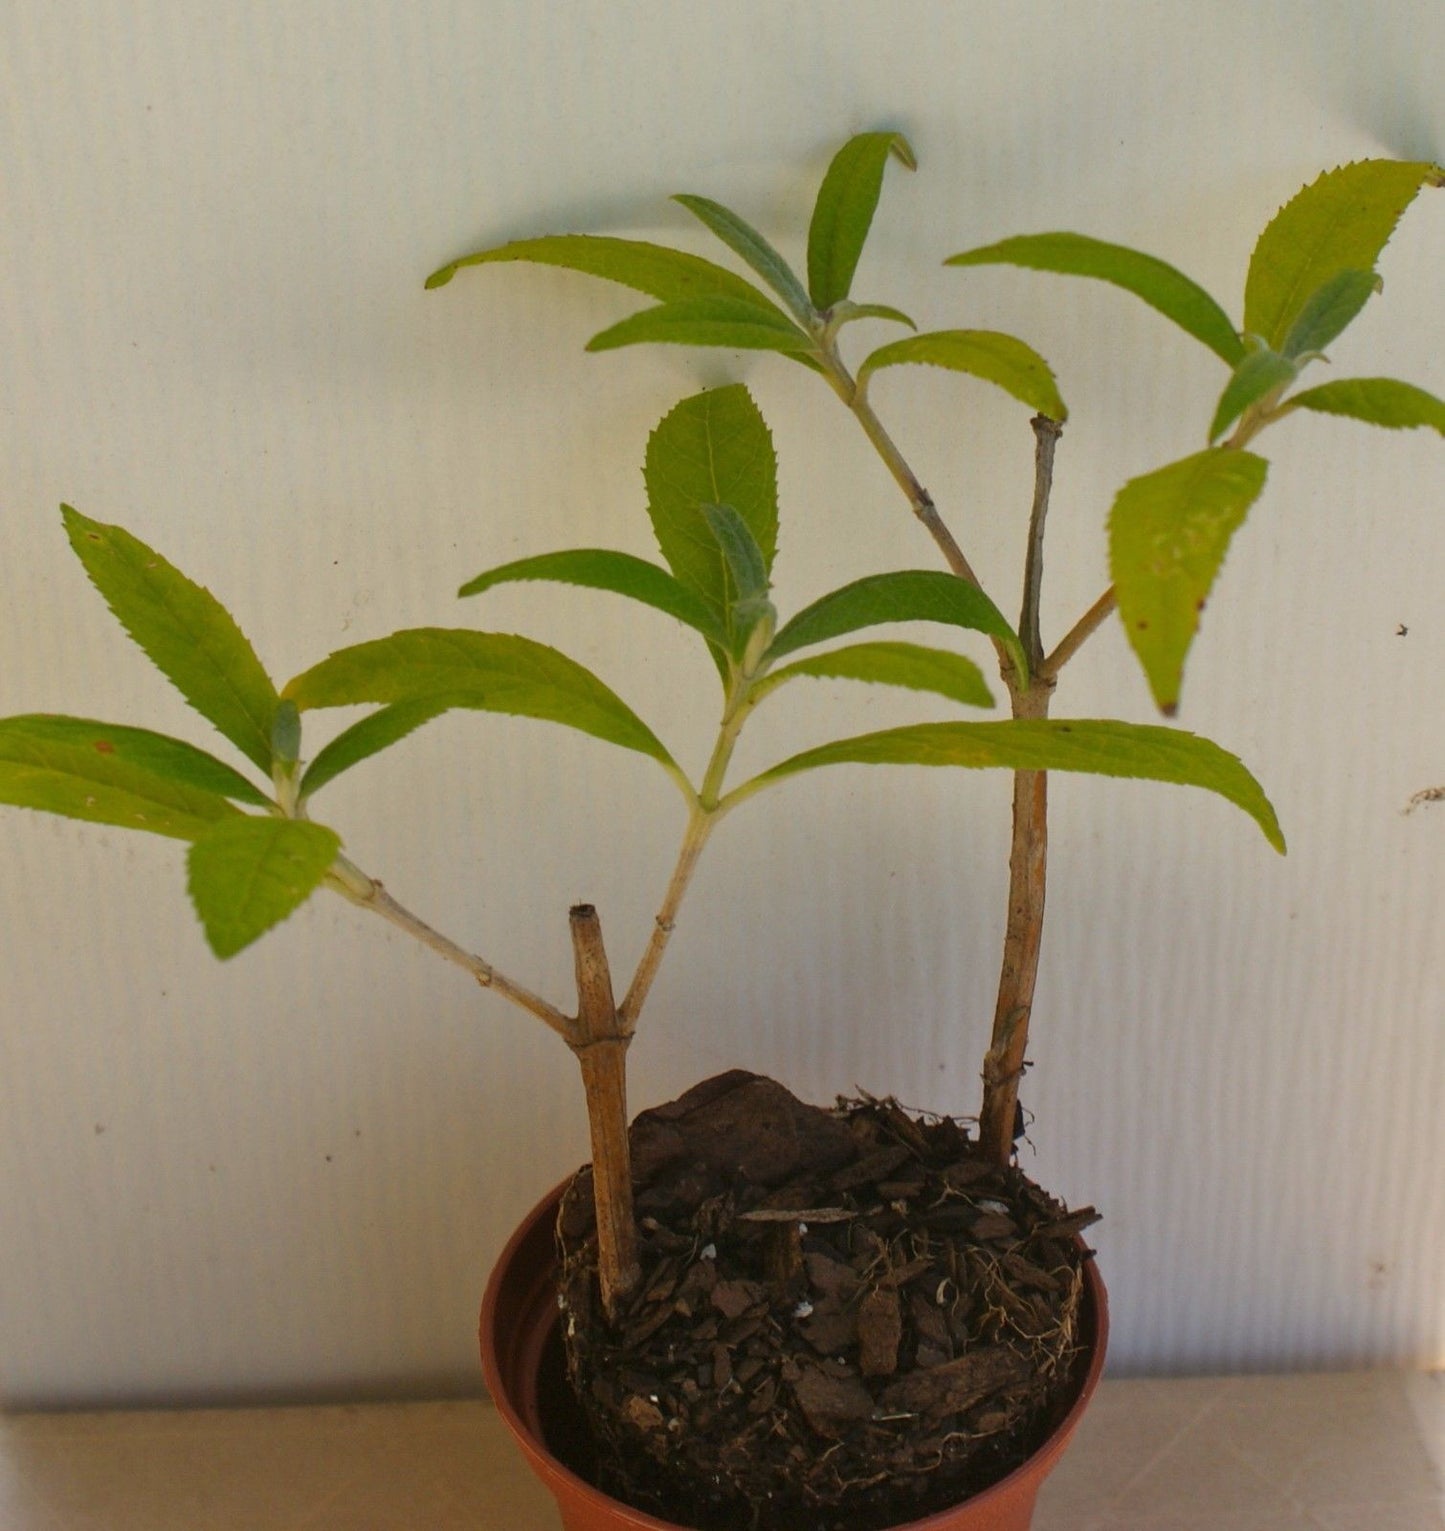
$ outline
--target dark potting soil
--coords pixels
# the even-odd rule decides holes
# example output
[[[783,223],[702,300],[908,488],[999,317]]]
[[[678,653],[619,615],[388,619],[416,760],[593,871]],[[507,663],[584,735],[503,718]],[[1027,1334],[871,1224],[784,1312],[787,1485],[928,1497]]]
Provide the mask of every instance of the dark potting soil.
[[[916,1120],[891,1100],[844,1101],[831,1110],[805,1105],[769,1078],[736,1071],[704,1082],[676,1101],[640,1115],[630,1130],[644,1276],[611,1327],[599,1310],[591,1174],[583,1169],[563,1198],[558,1224],[567,1369],[594,1439],[595,1479],[606,1492],[656,1516],[701,1531],[875,1531],[925,1517],[984,1489],[1024,1461],[1067,1409],[1074,1393],[1084,1249],[1075,1235],[1098,1218],[1092,1208],[1070,1213],[1016,1170],[986,1163],[965,1129],[951,1118]]]

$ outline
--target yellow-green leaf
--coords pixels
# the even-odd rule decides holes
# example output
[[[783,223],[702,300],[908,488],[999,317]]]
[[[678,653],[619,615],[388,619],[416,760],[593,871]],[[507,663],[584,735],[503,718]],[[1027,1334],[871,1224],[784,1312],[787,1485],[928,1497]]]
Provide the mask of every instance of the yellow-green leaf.
[[[340,838],[333,830],[313,822],[273,817],[237,816],[195,840],[188,854],[188,889],[212,951],[223,960],[237,953],[292,913],[320,885],[340,849]]]
[[[672,757],[644,722],[594,674],[557,650],[517,635],[433,628],[407,630],[338,651],[288,684],[284,693],[303,710],[361,703],[444,702],[448,706],[493,711],[554,721],[652,757],[677,775]]]
[[[820,309],[828,309],[849,296],[855,271],[877,207],[887,161],[892,155],[909,169],[917,168],[912,148],[901,133],[884,131],[857,135],[842,146],[833,159],[821,185],[810,224],[807,257],[809,288],[813,303]]]
[[[1185,658],[1198,626],[1200,614],[1232,536],[1264,486],[1267,462],[1248,452],[1213,447],[1131,481],[1118,493],[1109,520],[1110,564],[1120,612],[1130,642],[1142,663],[1157,705],[1168,715],[1176,710]]]
[[[238,813],[227,797],[260,796],[230,768],[182,742],[90,720],[49,715],[24,715],[0,720],[0,803],[182,839],[194,839],[218,821]]]
[[[1211,790],[1242,809],[1254,819],[1272,846],[1283,853],[1285,844],[1276,815],[1257,780],[1236,757],[1210,741],[1176,729],[1103,720],[1010,720],[996,722],[918,724],[837,741],[794,755],[736,789],[725,801],[729,807],[768,785],[809,769],[835,764],[891,764],[1074,772],[1191,785]]]
[[[1251,258],[1245,290],[1244,329],[1281,351],[1292,327],[1313,296],[1342,271],[1371,272],[1400,218],[1423,184],[1441,185],[1445,172],[1431,163],[1368,159],[1325,172],[1282,207],[1260,236]]]
[[[464,267],[493,263],[520,262],[553,265],[612,281],[667,302],[715,295],[766,304],[766,300],[745,278],[700,257],[653,243],[595,235],[565,234],[513,241],[454,260],[433,273],[424,284],[429,290],[445,285]]]
[[[1287,406],[1353,418],[1378,426],[1394,429],[1428,427],[1445,436],[1445,402],[1417,386],[1386,378],[1356,378],[1333,381],[1291,396]]]
[[[278,698],[273,685],[244,634],[218,600],[121,527],[94,522],[68,506],[61,509],[70,542],[90,578],[126,631],[190,704],[269,776],[271,765],[271,727]]]
[[[881,368],[905,364],[926,364],[971,375],[992,383],[1051,420],[1063,422],[1068,413],[1048,364],[1036,350],[1014,337],[1000,332],[973,330],[951,330],[908,337],[877,349],[860,365],[858,379],[860,384]]]
[[[1011,238],[953,256],[945,264],[963,266],[1000,263],[1103,280],[1134,294],[1206,345],[1232,367],[1244,356],[1244,346],[1231,321],[1217,302],[1194,281],[1163,260],[1123,246],[1074,233],[1054,232]]]

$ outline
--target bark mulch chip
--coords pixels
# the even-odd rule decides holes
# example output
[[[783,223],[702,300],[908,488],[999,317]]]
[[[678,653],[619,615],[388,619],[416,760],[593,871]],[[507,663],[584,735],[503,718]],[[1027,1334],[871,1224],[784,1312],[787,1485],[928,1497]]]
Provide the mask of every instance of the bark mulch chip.
[[[1084,1250],[1076,1235],[1097,1218],[1091,1208],[1070,1213],[1016,1170],[983,1162],[966,1130],[951,1118],[919,1120],[888,1099],[841,1103],[831,1110],[805,1105],[774,1081],[737,1071],[706,1081],[676,1101],[640,1115],[630,1129],[644,1276],[613,1327],[603,1321],[597,1296],[590,1173],[582,1170],[563,1199],[558,1225],[568,1370],[596,1442],[596,1479],[605,1491],[663,1519],[704,1531],[874,1531],[924,1517],[976,1493],[1026,1459],[1072,1398]]]

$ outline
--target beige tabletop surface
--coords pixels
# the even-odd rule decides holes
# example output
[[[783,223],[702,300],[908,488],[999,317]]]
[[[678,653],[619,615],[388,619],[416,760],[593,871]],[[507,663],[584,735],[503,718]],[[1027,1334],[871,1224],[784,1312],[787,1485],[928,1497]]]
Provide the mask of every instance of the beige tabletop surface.
[[[259,1409],[0,1415],[0,1531],[558,1531],[560,1523],[547,1495],[531,1480],[490,1405],[481,1400]],[[1371,1372],[1225,1379],[1104,1381],[1071,1449],[1041,1496],[1035,1531],[1445,1531],[1445,1373]]]

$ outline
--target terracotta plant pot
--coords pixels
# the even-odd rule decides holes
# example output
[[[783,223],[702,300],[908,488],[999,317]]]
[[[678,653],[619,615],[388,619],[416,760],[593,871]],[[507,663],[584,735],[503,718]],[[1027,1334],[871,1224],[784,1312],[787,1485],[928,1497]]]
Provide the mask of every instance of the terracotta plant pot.
[[[678,1527],[610,1498],[585,1481],[561,1460],[586,1461],[586,1432],[567,1383],[557,1318],[553,1232],[561,1185],[540,1202],[514,1232],[491,1275],[481,1309],[480,1338],[484,1380],[497,1409],[530,1466],[557,1501],[565,1531],[678,1531]],[[1108,1330],[1107,1295],[1092,1261],[1087,1262],[1082,1337],[1090,1357],[1079,1393],[1056,1430],[1023,1465],[982,1493],[949,1510],[898,1527],[895,1531],[1028,1531],[1039,1486],[1060,1457],[1102,1374]]]

